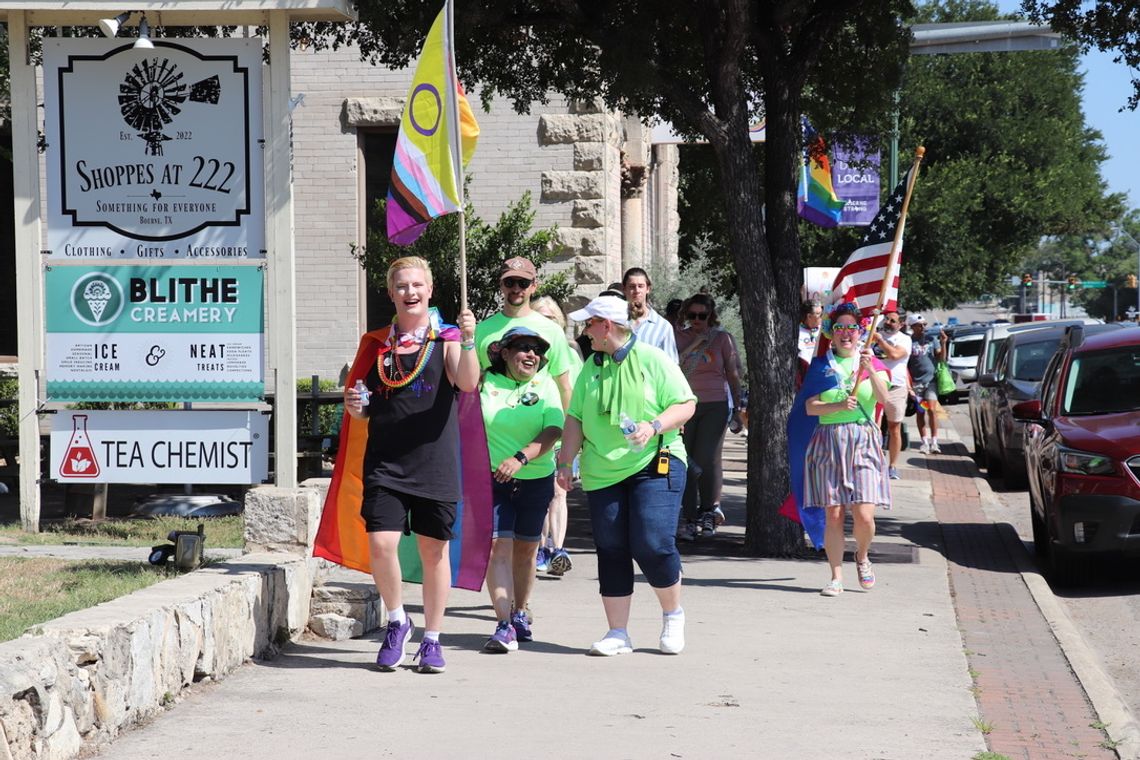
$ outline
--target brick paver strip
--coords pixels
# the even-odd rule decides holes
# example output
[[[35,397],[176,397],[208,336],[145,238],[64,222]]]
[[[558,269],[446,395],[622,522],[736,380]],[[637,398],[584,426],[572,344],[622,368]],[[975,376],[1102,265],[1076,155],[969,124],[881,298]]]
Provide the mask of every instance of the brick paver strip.
[[[970,667],[976,674],[980,717],[993,728],[986,738],[990,750],[1016,760],[1041,760],[1047,758],[1116,759],[1116,753],[1102,746],[1106,734],[1091,726],[1097,719],[1084,691],[1006,549],[995,525],[985,518],[973,479],[972,463],[963,456],[945,455],[927,457],[936,516],[942,527],[954,601]]]

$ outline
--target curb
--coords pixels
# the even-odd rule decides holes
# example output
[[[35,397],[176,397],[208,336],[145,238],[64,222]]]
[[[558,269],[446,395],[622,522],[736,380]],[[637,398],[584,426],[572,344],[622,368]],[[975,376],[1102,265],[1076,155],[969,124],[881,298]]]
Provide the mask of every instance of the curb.
[[[1116,745],[1114,749],[1121,760],[1140,760],[1140,722],[1134,717],[1112,681],[1101,667],[1095,654],[1088,646],[1066,610],[1058,601],[1047,582],[1037,570],[1029,558],[1027,549],[1012,524],[990,520],[998,531],[1036,605],[1044,616],[1073,671],[1090,701],[1108,736]],[[985,478],[975,475],[973,479],[983,505],[1001,507],[1000,503]]]

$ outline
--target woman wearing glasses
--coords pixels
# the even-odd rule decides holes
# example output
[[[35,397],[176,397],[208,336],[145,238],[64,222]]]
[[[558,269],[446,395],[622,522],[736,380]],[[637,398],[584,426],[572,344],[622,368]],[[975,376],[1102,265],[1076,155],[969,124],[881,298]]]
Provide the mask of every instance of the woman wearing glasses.
[[[874,512],[875,506],[890,507],[890,490],[878,427],[873,420],[877,401],[885,406],[889,403],[888,372],[868,348],[862,347],[861,311],[854,304],[844,303],[833,310],[823,328],[824,335],[831,337],[831,347],[826,356],[815,359],[805,381],[803,394],[810,394],[803,403],[806,414],[819,420],[808,444],[803,470],[803,508],[824,508],[825,514],[824,546],[832,577],[820,594],[833,598],[843,592],[842,565],[845,544],[844,527],[845,509],[849,507],[852,513],[857,547],[855,557],[858,580],[864,590],[870,590],[877,581],[867,554],[875,532]],[[856,383],[857,375],[862,375],[862,382]]]
[[[557,482],[568,491],[572,486],[572,463],[581,450],[581,485],[586,492],[598,562],[599,587],[609,629],[589,650],[592,655],[609,656],[631,653],[632,645],[627,628],[634,585],[634,560],[655,592],[663,612],[663,626],[659,641],[662,653],[677,654],[684,648],[684,613],[681,606],[681,562],[675,541],[676,525],[686,478],[686,455],[677,430],[692,416],[696,400],[675,363],[660,349],[638,341],[630,326],[626,300],[612,296],[599,296],[569,318],[583,322],[595,352],[584,367],[574,388],[557,463]]]
[[[740,412],[741,389],[738,354],[731,334],[719,327],[715,302],[709,295],[699,293],[688,299],[680,312],[688,326],[676,333],[680,367],[697,398],[696,412],[685,426],[684,443],[695,467],[687,485],[683,501],[683,521],[677,536],[683,540],[694,540],[699,532],[710,537],[725,520],[720,506],[722,483],[721,453],[726,429],[730,421],[737,425],[741,425]]]
[[[564,417],[557,386],[547,373],[540,373],[551,345],[535,331],[522,325],[509,329],[490,349],[489,366],[481,382],[480,397],[493,475],[493,511],[494,519],[492,549],[486,580],[497,620],[496,630],[483,646],[486,651],[506,653],[517,649],[519,641],[528,642],[533,639],[527,605],[533,587],[535,561],[543,526],[554,491],[554,468],[553,447],[561,434]]]

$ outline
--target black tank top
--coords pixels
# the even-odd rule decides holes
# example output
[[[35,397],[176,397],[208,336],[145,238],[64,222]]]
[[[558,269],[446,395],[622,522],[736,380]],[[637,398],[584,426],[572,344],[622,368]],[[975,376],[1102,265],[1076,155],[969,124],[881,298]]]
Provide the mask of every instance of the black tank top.
[[[364,462],[364,483],[366,487],[379,485],[396,491],[439,501],[456,502],[460,497],[459,468],[459,444],[456,390],[447,379],[444,358],[444,341],[438,338],[419,381],[399,389],[389,389],[380,382],[377,365],[373,364],[365,380],[371,395],[369,406],[369,433]],[[400,355],[386,354],[401,363],[406,374],[411,372],[419,356],[419,352]]]

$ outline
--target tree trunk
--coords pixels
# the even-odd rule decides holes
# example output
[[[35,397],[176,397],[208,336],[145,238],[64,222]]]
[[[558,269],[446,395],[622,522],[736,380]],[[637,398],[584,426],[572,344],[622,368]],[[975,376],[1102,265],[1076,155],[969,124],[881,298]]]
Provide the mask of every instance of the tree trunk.
[[[803,548],[802,528],[777,513],[789,490],[786,425],[794,381],[794,327],[798,316],[801,270],[795,207],[795,157],[799,152],[798,103],[786,90],[774,105],[768,96],[768,134],[773,140],[766,145],[768,228],[766,233],[763,212],[765,206],[764,189],[745,126],[730,125],[725,144],[714,145],[726,195],[726,215],[729,222],[730,242],[740,283],[739,294],[748,355],[749,403],[746,552],[758,556],[790,556]]]

